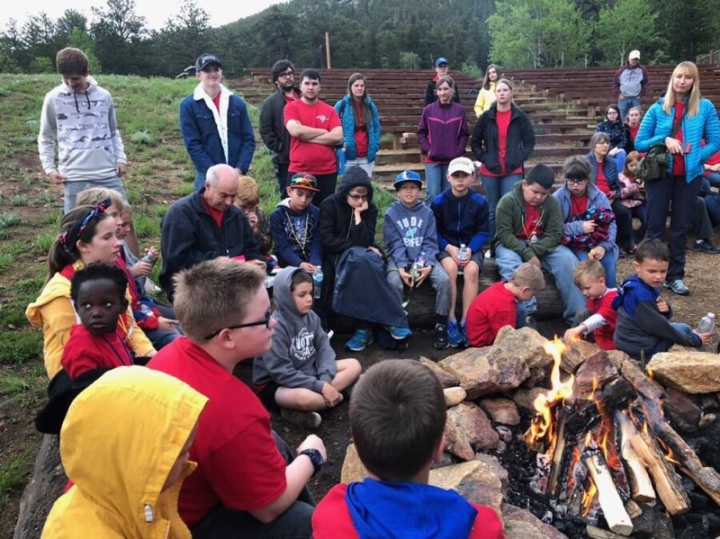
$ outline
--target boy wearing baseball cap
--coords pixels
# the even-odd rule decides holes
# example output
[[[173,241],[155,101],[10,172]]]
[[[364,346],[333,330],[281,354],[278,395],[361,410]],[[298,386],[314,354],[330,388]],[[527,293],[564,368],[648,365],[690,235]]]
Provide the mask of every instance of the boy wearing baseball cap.
[[[434,63],[436,74],[434,78],[427,83],[425,94],[425,106],[437,101],[438,97],[436,91],[437,81],[442,77],[448,75],[449,67],[448,59],[444,57],[438,57]],[[460,91],[456,83],[455,86],[455,90],[453,98],[453,101],[460,103]]]
[[[279,203],[271,215],[270,220],[272,237],[275,247],[275,253],[280,267],[292,266],[301,268],[313,274],[321,267],[323,253],[322,244],[318,234],[319,215],[320,211],[318,207],[312,204],[315,194],[319,192],[316,177],[308,173],[297,173],[292,176],[286,189],[287,197]]]
[[[448,180],[451,187],[434,198],[431,205],[437,224],[438,240],[440,251],[438,258],[449,277],[451,288],[451,297],[448,326],[448,337],[450,346],[461,346],[466,344],[465,319],[469,308],[478,291],[478,282],[483,256],[482,248],[488,240],[489,229],[488,210],[486,199],[470,187],[476,180],[475,165],[469,158],[459,157],[450,162],[448,169]],[[457,281],[458,275],[463,275],[464,281],[462,300],[462,317],[459,324],[456,319]]]
[[[434,345],[438,350],[449,347],[447,327],[450,308],[450,279],[437,258],[439,251],[435,218],[431,209],[420,199],[422,184],[421,176],[415,171],[407,170],[398,174],[394,183],[398,199],[388,209],[385,215],[383,232],[388,254],[387,277],[389,283],[403,301],[404,285],[411,289],[418,287],[428,279],[436,292],[435,312],[436,316]]]

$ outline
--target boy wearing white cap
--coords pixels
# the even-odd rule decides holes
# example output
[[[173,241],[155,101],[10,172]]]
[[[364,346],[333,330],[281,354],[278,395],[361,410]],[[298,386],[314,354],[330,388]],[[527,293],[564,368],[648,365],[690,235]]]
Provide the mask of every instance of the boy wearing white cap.
[[[476,181],[476,170],[472,161],[464,157],[458,157],[450,162],[448,169],[448,180],[451,187],[433,199],[431,207],[436,219],[440,252],[437,257],[450,278],[451,292],[451,301],[447,328],[450,347],[466,345],[465,328],[465,318],[469,307],[478,292],[478,281],[483,258],[482,246],[487,242],[489,233],[488,208],[485,198],[470,187]],[[456,318],[457,275],[464,275],[464,284],[462,298],[462,316],[459,325]]]
[[[648,82],[648,77],[647,72],[644,66],[640,65],[640,52],[637,50],[632,50],[629,55],[627,64],[621,67],[615,74],[612,85],[612,94],[618,96],[618,106],[620,111],[621,119],[624,122],[630,109],[634,107],[640,107],[641,103],[641,99],[645,94]]]

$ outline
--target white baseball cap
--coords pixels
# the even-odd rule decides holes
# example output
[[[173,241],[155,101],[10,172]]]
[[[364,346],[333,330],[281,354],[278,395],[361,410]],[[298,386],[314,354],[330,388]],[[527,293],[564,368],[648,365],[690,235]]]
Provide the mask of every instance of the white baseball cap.
[[[469,175],[473,174],[475,171],[475,167],[472,161],[465,157],[459,157],[454,159],[449,163],[448,170],[448,174],[451,175],[457,172],[463,172]]]
[[[638,50],[632,50],[629,54],[629,60],[636,59],[640,59],[640,51]]]

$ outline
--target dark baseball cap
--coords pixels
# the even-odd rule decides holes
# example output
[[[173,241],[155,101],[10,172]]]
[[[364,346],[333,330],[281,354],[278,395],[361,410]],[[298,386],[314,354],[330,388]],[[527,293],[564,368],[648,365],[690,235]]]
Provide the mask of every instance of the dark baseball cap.
[[[317,185],[317,181],[315,177],[311,174],[307,173],[298,173],[293,175],[289,182],[288,186],[291,188],[295,188],[304,189],[314,192],[319,192]]]
[[[435,64],[436,67],[443,65],[448,65],[449,63],[446,57],[440,57],[436,59]]]
[[[217,64],[221,69],[222,64],[219,58],[215,54],[204,53],[198,57],[196,61],[195,66],[196,71],[201,71],[207,67],[211,64]]]

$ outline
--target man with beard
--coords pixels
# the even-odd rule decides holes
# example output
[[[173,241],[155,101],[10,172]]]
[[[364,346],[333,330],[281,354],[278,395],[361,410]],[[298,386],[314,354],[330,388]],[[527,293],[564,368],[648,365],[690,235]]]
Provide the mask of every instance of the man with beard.
[[[285,105],[300,99],[300,90],[294,86],[294,66],[288,59],[276,61],[272,68],[272,80],[278,90],[266,98],[261,108],[259,126],[260,134],[266,146],[274,153],[272,161],[275,168],[278,185],[281,196],[285,194],[288,181],[288,170],[290,159],[290,136],[285,127],[284,116]]]

